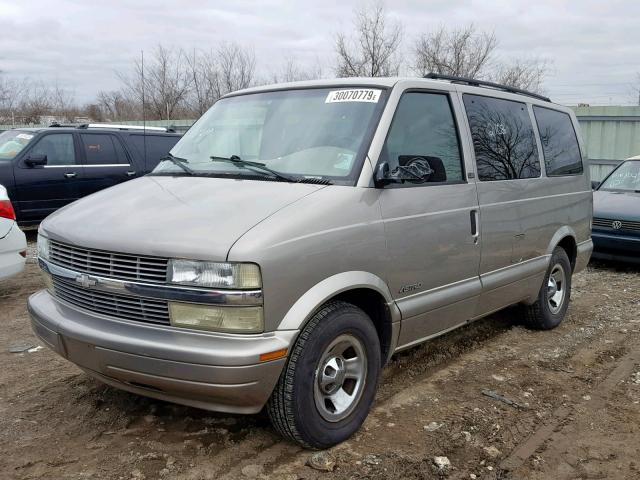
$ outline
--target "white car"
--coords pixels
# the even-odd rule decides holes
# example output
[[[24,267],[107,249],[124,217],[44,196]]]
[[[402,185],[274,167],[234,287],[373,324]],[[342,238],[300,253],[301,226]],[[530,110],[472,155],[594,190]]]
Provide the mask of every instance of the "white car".
[[[3,280],[19,273],[24,269],[27,251],[27,246],[25,234],[21,231],[16,222],[16,217],[11,203],[8,197],[5,187],[0,184],[0,280]]]

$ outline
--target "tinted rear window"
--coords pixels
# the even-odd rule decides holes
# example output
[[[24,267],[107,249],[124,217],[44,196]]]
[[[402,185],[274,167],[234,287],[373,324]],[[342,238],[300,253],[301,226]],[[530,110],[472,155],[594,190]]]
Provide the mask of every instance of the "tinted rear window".
[[[526,104],[518,102],[496,98],[465,94],[463,98],[473,140],[479,180],[490,181],[532,178],[540,176],[540,165],[533,127]]]
[[[84,149],[86,162],[89,165],[108,165],[128,163],[118,139],[109,134],[96,134],[82,133],[81,137]]]
[[[148,135],[144,136],[139,134],[129,135],[130,141],[137,151],[140,158],[144,158],[145,144],[146,142],[146,155],[148,163],[147,168],[150,168],[159,162],[161,158],[167,155],[180,138],[179,136],[164,135]]]
[[[582,174],[583,170],[582,160],[579,146],[570,116],[566,113],[541,107],[534,106],[534,112],[541,140],[547,176],[556,176]]]

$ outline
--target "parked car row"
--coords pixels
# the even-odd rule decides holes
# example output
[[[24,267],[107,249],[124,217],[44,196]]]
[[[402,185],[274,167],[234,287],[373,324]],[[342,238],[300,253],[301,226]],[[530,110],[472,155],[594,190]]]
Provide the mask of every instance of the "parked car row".
[[[19,225],[35,225],[52,212],[82,197],[133,178],[139,177],[151,171],[180,138],[179,134],[171,133],[160,127],[140,127],[121,125],[106,125],[97,124],[75,127],[59,127],[20,129],[6,131],[0,134],[0,184],[6,188],[14,206]]]

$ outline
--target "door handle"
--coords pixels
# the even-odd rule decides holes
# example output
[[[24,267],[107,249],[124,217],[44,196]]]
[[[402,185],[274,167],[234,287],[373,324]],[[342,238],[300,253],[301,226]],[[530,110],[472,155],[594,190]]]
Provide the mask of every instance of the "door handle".
[[[127,171],[126,174],[127,172],[127,176],[131,177],[136,175],[136,172],[134,171]]]
[[[479,235],[479,227],[478,222],[479,224],[478,210],[475,209],[470,211],[471,234],[474,240],[474,243],[477,243]]]
[[[77,177],[77,173],[75,172],[68,172],[70,173],[65,173],[64,176],[65,178],[69,179]]]

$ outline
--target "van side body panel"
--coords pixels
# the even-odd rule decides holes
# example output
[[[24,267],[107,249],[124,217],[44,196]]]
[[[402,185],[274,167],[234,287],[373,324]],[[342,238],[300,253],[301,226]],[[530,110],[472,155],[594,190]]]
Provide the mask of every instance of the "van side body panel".
[[[477,182],[480,216],[482,249],[480,268],[482,292],[474,318],[478,318],[517,302],[531,303],[536,298],[542,283],[552,251],[565,236],[572,236],[576,244],[583,246],[578,250],[581,256],[576,262],[576,268],[584,268],[590,254],[590,224],[592,213],[592,195],[587,165],[583,166],[583,174],[552,177],[547,177],[542,147],[531,105],[537,104],[569,114],[581,145],[577,120],[570,109],[534,99],[502,92],[485,91],[481,95],[520,102],[526,102],[535,137],[541,173],[537,178]],[[476,88],[460,85],[458,89],[461,101],[463,93],[480,94]],[[466,137],[471,139],[470,127],[466,121]],[[475,166],[475,151],[473,155]]]
[[[319,190],[278,211],[246,232],[231,248],[228,254],[228,261],[251,261],[259,264],[261,268],[264,297],[265,330],[288,329],[299,329],[322,303],[316,304],[320,300],[325,299],[333,290],[336,295],[345,289],[342,280],[346,278],[358,278],[352,288],[365,288],[368,282],[371,289],[382,293],[390,304],[393,300],[386,286],[387,254],[385,236],[378,203],[381,190],[346,186],[330,186]],[[319,289],[316,294],[307,294],[308,303],[295,304],[315,287]],[[350,277],[338,276],[347,272],[364,272],[369,275],[351,273]],[[288,315],[294,305],[296,314]]]

